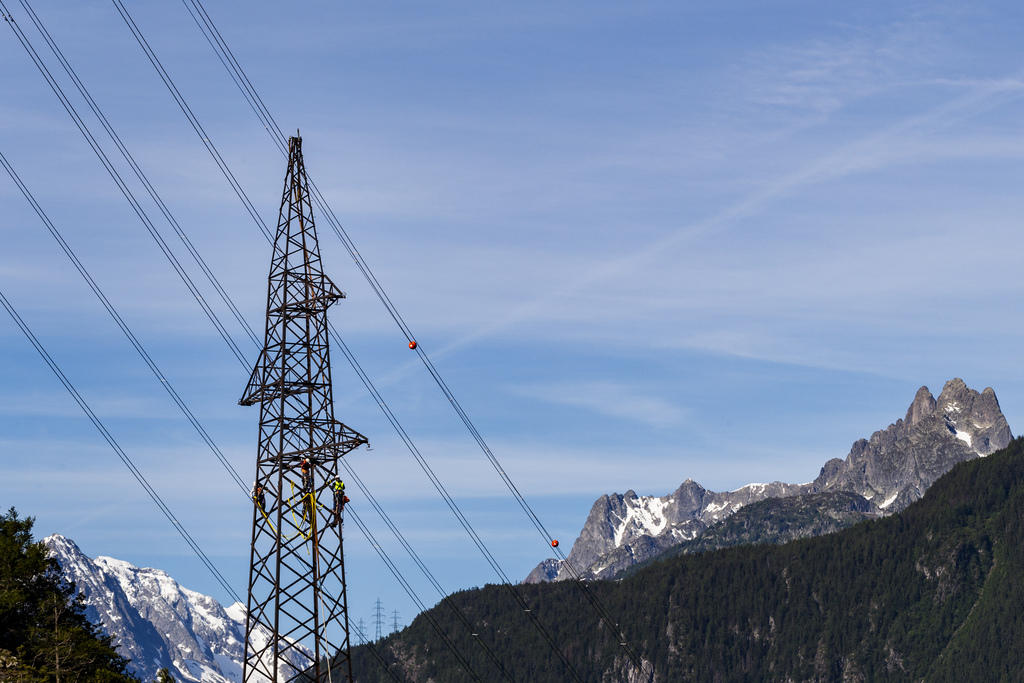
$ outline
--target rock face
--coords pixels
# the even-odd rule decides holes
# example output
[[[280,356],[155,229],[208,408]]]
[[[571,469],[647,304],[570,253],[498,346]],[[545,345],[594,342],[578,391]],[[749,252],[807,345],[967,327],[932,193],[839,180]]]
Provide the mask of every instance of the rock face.
[[[922,496],[927,487],[954,465],[964,460],[989,454],[1007,445],[1013,436],[991,387],[979,393],[967,387],[961,379],[953,379],[946,383],[938,399],[934,399],[926,387],[920,388],[904,419],[853,444],[850,453],[845,460],[834,459],[827,462],[810,488],[813,492],[839,490],[856,492],[887,512],[899,511]]]
[[[108,557],[89,558],[68,538],[53,534],[43,540],[61,567],[66,577],[73,582],[85,600],[87,617],[115,639],[119,653],[131,660],[130,669],[145,682],[155,680],[158,669],[167,667],[176,680],[206,683],[240,683],[242,679],[241,663],[244,656],[245,606],[236,603],[225,609],[213,598],[185,588],[162,570],[136,567],[126,562]]]
[[[738,510],[759,501],[797,497],[805,500],[777,507],[777,513],[748,521],[747,537],[763,539],[744,542],[779,542],[834,531],[863,518],[894,513],[920,498],[932,483],[960,461],[987,455],[1007,445],[1013,437],[992,388],[977,393],[958,378],[946,383],[937,400],[925,386],[918,390],[904,418],[854,444],[845,460],[828,460],[813,483],[799,485],[779,482],[750,484],[730,492],[713,492],[688,479],[675,492],[663,497],[638,496],[634,491],[598,498],[567,558],[580,574],[589,578],[609,578],[627,568],[661,554],[671,548],[710,549],[714,538],[728,545],[718,526]],[[531,572],[526,583],[567,579],[570,574],[558,559],[547,559]],[[821,493],[852,493],[850,514],[838,515],[834,505],[846,506],[845,498],[814,497]],[[786,529],[771,528],[774,523],[783,525]]]
[[[554,558],[550,558],[543,561],[536,567],[531,572],[524,581],[524,583],[540,583],[554,580],[557,576],[560,566],[560,562]]]
[[[739,545],[760,544],[780,544],[799,539],[832,533],[862,521],[880,516],[878,509],[860,495],[851,492],[835,491],[815,494],[803,494],[781,498],[770,498],[750,504],[711,527],[694,539],[670,546],[662,552],[637,563],[618,561],[609,563],[613,571],[601,573],[600,578],[628,575],[652,561],[681,554],[705,552]],[[620,549],[605,557],[613,557]]]
[[[567,557],[572,566],[596,578],[605,578],[630,565],[639,562],[681,542],[695,539],[710,526],[723,519],[749,503],[769,497],[791,496],[800,492],[800,486],[781,482],[749,484],[734,491],[721,493],[707,490],[692,480],[686,480],[673,493],[662,497],[642,497],[631,490],[623,494],[604,495],[595,502],[580,534]],[[527,577],[526,582],[539,582],[554,573],[553,581],[568,578],[569,574],[557,559],[545,561]]]

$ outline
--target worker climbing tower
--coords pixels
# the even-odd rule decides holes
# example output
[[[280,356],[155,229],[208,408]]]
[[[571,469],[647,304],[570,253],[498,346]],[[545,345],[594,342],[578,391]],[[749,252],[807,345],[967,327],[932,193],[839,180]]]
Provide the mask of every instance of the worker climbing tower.
[[[243,683],[289,681],[301,675],[316,683],[352,680],[342,529],[343,488],[337,496],[339,459],[368,440],[334,419],[327,319],[327,308],[345,296],[323,272],[299,137],[289,138],[289,157],[269,276],[264,346],[239,404],[260,404],[259,437],[255,484]],[[335,662],[333,676],[325,662]]]

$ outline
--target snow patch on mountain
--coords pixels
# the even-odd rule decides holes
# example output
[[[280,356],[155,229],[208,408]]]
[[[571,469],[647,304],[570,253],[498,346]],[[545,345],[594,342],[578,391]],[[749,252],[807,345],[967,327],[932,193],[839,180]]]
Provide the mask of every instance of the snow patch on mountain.
[[[893,494],[884,501],[877,506],[880,508],[885,509],[889,507],[898,498],[898,492]]]
[[[637,497],[627,501],[626,506],[626,514],[619,517],[620,522],[615,528],[613,536],[616,547],[620,545],[627,532],[655,535],[660,534],[668,524],[665,514],[665,509],[670,502],[660,497]]]

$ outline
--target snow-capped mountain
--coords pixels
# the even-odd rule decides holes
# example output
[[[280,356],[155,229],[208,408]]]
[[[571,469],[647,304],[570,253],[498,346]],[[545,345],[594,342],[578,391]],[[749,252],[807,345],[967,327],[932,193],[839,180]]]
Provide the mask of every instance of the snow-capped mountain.
[[[605,495],[596,501],[566,560],[586,578],[609,578],[626,567],[644,561],[676,545],[692,540],[748,504],[767,499],[845,491],[863,498],[869,515],[893,514],[921,497],[929,485],[961,461],[987,455],[1007,445],[1013,437],[991,387],[980,393],[968,387],[960,378],[947,381],[937,401],[926,387],[920,387],[903,420],[854,443],[847,458],[827,461],[814,481],[805,484],[753,483],[729,492],[711,492],[688,478],[676,491],[665,496],[638,496],[634,491]],[[549,559],[540,563],[524,581],[529,582],[563,580],[571,575],[559,560]]]
[[[115,638],[119,653],[131,660],[131,669],[143,680],[155,680],[158,669],[167,667],[176,680],[200,683],[241,683],[244,652],[245,606],[238,602],[224,609],[216,599],[184,587],[162,570],[136,567],[130,563],[108,557],[89,558],[68,538],[55,534],[43,540],[69,580],[73,581],[85,600],[87,617]]]

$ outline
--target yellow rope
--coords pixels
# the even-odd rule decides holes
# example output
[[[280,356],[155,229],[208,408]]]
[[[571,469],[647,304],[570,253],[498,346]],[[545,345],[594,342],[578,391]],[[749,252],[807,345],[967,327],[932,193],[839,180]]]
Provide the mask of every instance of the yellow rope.
[[[291,513],[295,526],[299,532],[290,538],[294,538],[300,535],[302,536],[304,540],[309,540],[310,536],[303,531],[301,526],[301,522],[306,520],[306,511],[304,506],[303,514],[301,520],[297,520],[295,515],[293,502],[295,486],[293,482],[289,481],[289,484],[291,488],[291,494],[288,500],[290,513]]]
[[[269,518],[263,507],[259,502],[257,498],[253,498],[255,504],[262,514],[267,523],[269,524],[273,531],[275,535],[278,533],[274,525]]]

